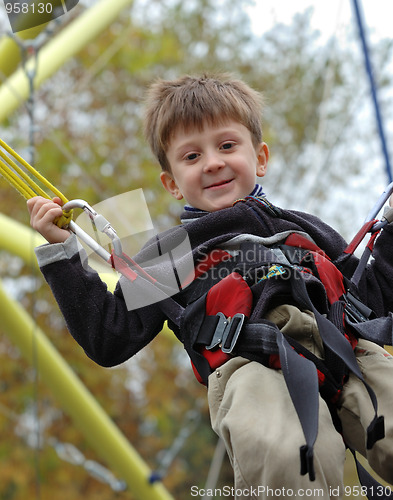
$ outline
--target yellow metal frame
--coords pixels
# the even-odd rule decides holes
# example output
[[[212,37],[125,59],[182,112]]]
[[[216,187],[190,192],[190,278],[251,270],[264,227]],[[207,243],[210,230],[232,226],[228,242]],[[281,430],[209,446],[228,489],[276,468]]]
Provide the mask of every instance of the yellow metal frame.
[[[29,362],[33,363],[33,345],[34,347],[34,360],[38,360],[37,369],[40,376],[50,388],[61,404],[91,445],[117,476],[126,482],[130,491],[137,500],[174,500],[161,483],[149,484],[150,469],[82,383],[43,332],[19,303],[7,295],[0,279],[0,314],[4,331]],[[35,88],[52,75],[68,60],[106,28],[117,18],[122,9],[131,4],[133,0],[101,0],[65,28],[51,41],[40,50],[35,82]],[[29,95],[29,85],[23,68],[17,69],[20,59],[16,43],[11,38],[3,37],[0,41],[0,81],[8,76],[0,88],[0,121],[6,119]],[[45,242],[40,236],[29,228],[0,213],[0,249],[18,256],[31,267],[37,269],[37,262],[32,248]],[[44,26],[17,34],[22,39],[35,38]],[[103,277],[110,288],[114,287],[116,277],[108,272]],[[34,59],[26,64],[28,71],[35,63]]]
[[[41,378],[52,391],[64,409],[71,417],[92,447],[117,475],[127,483],[129,489],[138,500],[174,500],[161,483],[149,484],[150,469],[124,436],[111,420],[51,343],[45,334],[34,322],[30,316],[18,302],[8,296],[0,281],[0,316],[2,320],[2,327],[11,340],[19,349],[29,363],[33,363],[33,345],[34,347],[34,360],[38,359],[37,368]],[[45,241],[32,230],[0,213],[0,248],[20,257],[29,265],[36,268],[37,264],[32,248]]]
[[[115,20],[123,9],[131,4],[133,0],[103,0],[89,9],[67,26],[51,41],[46,44],[40,51],[36,74],[34,82],[37,89],[45,80],[51,76],[68,60],[77,53]],[[21,68],[13,73],[0,87],[0,122],[4,120],[28,98],[30,89],[25,70]],[[35,61],[31,60],[26,65],[27,71],[35,67]]]
[[[15,39],[8,35],[3,35],[0,39],[0,82],[4,81],[7,78],[16,70],[21,60],[21,55],[20,48]],[[22,41],[27,40],[31,40],[37,37],[38,35],[47,25],[40,25],[40,26],[19,32],[14,36],[19,38]]]

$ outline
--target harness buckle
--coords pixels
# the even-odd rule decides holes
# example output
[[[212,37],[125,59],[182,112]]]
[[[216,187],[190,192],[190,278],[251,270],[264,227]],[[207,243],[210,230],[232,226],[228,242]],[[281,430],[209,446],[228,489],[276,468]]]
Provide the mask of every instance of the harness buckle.
[[[241,313],[237,313],[232,317],[227,317],[222,313],[220,312],[215,315],[219,318],[210,344],[205,348],[208,350],[212,350],[217,347],[221,347],[222,353],[231,354],[236,344],[245,320],[245,315]]]
[[[359,323],[364,322],[368,320],[372,314],[372,310],[355,297],[348,291],[343,297],[345,305],[345,312],[347,316],[351,321],[355,323]]]

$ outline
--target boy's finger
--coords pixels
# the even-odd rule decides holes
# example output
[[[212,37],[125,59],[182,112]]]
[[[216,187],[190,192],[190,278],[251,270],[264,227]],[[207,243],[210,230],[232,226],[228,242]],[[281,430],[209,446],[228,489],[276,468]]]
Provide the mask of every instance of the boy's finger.
[[[57,205],[49,207],[46,203],[37,214],[35,217],[32,217],[31,222],[32,227],[42,234],[44,237],[51,236],[55,227],[54,220],[60,216],[62,212],[60,207]]]
[[[51,222],[52,215],[46,215],[52,211],[56,214],[53,219],[62,213],[60,206],[52,201],[41,197],[37,197],[36,199],[32,199],[29,205],[31,224],[35,228],[39,222],[44,219],[44,222]]]
[[[34,208],[36,205],[40,197],[36,196],[36,197],[31,198],[27,200],[26,205],[27,203],[27,207],[30,213],[34,210]]]
[[[61,206],[63,205],[63,200],[62,202],[61,198],[57,197],[55,197],[51,200],[55,203]]]
[[[43,203],[38,209],[36,213],[36,216],[40,219],[44,219],[48,222],[53,216],[53,220],[57,217],[62,214],[62,210],[60,206],[56,203],[54,203],[50,201],[46,202],[48,203]]]
[[[42,205],[44,203],[47,201],[44,197],[37,196],[27,200],[27,205],[30,215],[34,215],[37,211]]]

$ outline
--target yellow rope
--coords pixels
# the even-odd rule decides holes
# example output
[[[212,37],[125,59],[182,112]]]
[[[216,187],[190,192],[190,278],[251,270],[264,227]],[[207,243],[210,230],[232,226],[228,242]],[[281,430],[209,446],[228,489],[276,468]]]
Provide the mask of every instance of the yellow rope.
[[[41,196],[48,199],[52,199],[28,174],[7,155],[0,149],[0,173],[26,200],[37,196]],[[29,164],[21,157],[9,146],[4,141],[0,139],[0,146],[21,165],[36,179],[42,183],[46,188],[52,192],[54,196],[59,197],[63,203],[67,203],[68,199],[64,195],[33,167]],[[68,225],[72,217],[72,210],[67,212],[63,211],[63,215],[56,220],[56,224],[60,227],[64,227]]]

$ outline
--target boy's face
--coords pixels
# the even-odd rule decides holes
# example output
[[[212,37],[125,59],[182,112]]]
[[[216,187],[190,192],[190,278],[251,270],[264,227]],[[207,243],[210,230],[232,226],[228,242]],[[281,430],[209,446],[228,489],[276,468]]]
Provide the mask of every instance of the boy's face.
[[[161,172],[161,178],[164,188],[178,200],[184,197],[187,203],[199,209],[211,212],[232,206],[235,201],[250,194],[255,185],[256,176],[262,177],[265,175],[269,153],[267,145],[262,142],[257,148],[253,145],[250,132],[246,127],[239,123],[231,120],[222,124],[214,125],[206,124],[202,130],[195,128],[186,131],[182,129],[177,130],[168,147],[167,156],[172,172]]]

